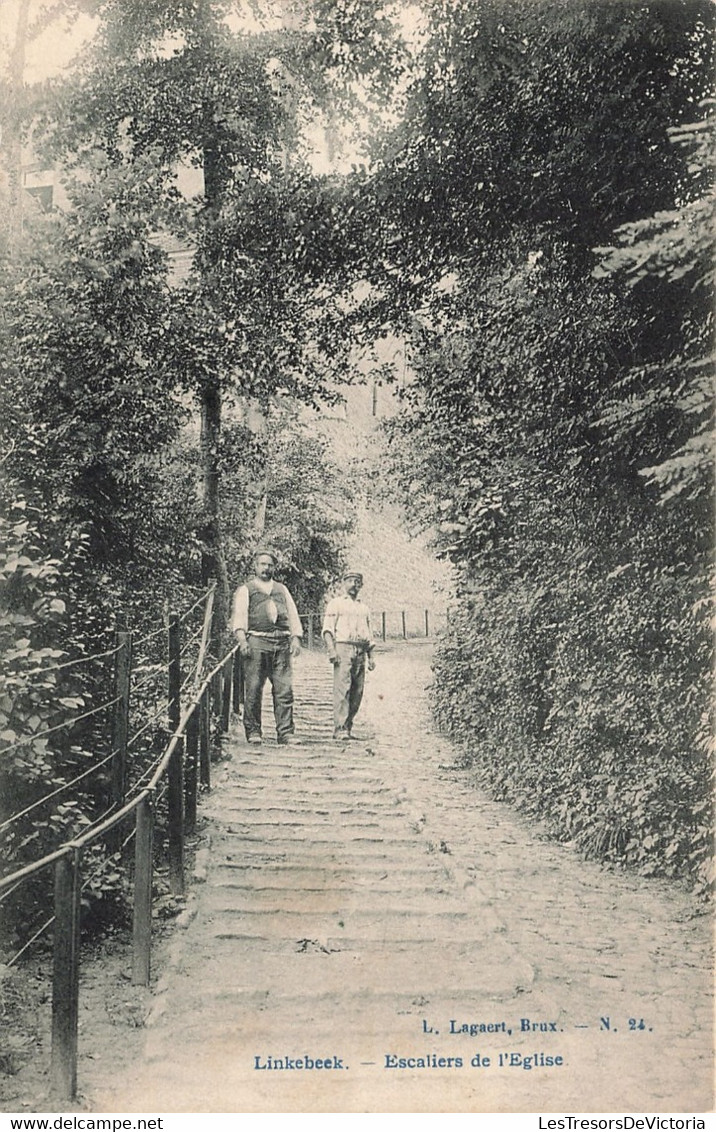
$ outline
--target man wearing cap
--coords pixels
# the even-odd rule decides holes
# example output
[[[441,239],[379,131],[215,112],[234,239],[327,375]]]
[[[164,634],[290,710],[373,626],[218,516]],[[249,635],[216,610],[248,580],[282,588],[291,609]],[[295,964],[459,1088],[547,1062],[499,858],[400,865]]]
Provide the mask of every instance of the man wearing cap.
[[[372,671],[376,665],[371,654],[374,648],[368,607],[357,599],[363,583],[362,573],[350,570],[343,575],[344,594],[330,600],[325,612],[322,633],[327,648],[329,659],[334,667],[334,739],[347,740],[351,738],[352,724],[361,704],[364,687],[366,661],[368,669]]]
[[[290,743],[294,731],[291,657],[299,655],[302,628],[295,604],[287,588],[273,579],[277,561],[272,551],[260,550],[254,556],[254,577],[235,591],[230,626],[238,638],[244,671],[244,725],[247,742],[260,745],[262,738],[261,710],[263,689],[267,679],[271,681],[277,741],[281,745]]]

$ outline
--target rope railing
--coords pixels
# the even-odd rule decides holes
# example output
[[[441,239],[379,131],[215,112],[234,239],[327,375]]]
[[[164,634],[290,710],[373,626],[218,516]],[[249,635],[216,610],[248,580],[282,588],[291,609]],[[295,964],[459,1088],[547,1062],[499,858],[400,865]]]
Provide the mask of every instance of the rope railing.
[[[114,803],[105,808],[102,813],[93,820],[90,825],[84,828],[81,835],[83,837],[100,827],[106,818],[113,813],[115,807]]]
[[[143,644],[161,634],[166,634],[166,625],[164,621],[157,629],[150,631],[133,642],[136,648]]]
[[[13,957],[8,960],[6,966],[9,967],[13,966],[17,961],[44,933],[55,921],[54,913],[34,934],[19,950]]]
[[[130,831],[127,837],[123,840],[120,847],[120,851],[123,851],[129,843],[131,841],[136,837],[136,827]]]
[[[167,708],[167,704],[162,704],[147,722],[128,740],[127,745],[129,750],[142,735],[146,733],[161,717],[166,715]]]
[[[62,670],[99,659],[104,659],[114,655],[119,651],[120,645],[102,652],[97,653],[84,657],[79,657],[62,663],[45,666],[40,666],[33,669],[11,673],[8,675],[26,677],[40,674],[41,675],[48,673]]]
[[[111,760],[116,752],[111,752],[110,754],[71,780],[63,784],[55,790],[43,796],[21,811],[17,812],[0,824],[0,832],[48,801],[62,793],[94,773]]]
[[[196,601],[179,617],[179,621],[181,622],[185,621],[198,606],[206,602],[211,594],[216,590],[216,583],[212,583]]]
[[[68,844],[64,844],[55,850],[0,879],[0,898],[4,895],[7,888],[16,883],[19,885],[39,873],[67,855],[69,851]]]
[[[175,895],[184,891],[184,846],[186,836],[194,830],[199,789],[210,785],[212,740],[228,730],[231,706],[238,712],[241,695],[241,664],[237,644],[203,678],[201,673],[215,590],[213,586],[181,616],[169,615],[161,629],[168,634],[168,657],[162,669],[168,676],[166,695],[150,718],[129,737],[129,716],[133,642],[130,631],[118,631],[118,646],[100,657],[115,655],[115,697],[99,706],[4,749],[9,750],[70,727],[95,714],[113,709],[111,753],[8,819],[0,827],[1,831],[111,763],[111,793],[101,814],[91,824],[62,845],[0,879],[0,903],[13,897],[25,882],[54,866],[54,914],[28,939],[10,961],[15,964],[54,923],[53,1018],[51,1079],[53,1091],[64,1098],[75,1097],[80,947],[80,895],[107,869],[107,858],[87,877],[82,874],[83,856],[91,846],[107,845],[122,869],[128,867],[121,857],[134,841],[132,982],[147,986],[149,979],[152,930],[153,827],[158,808],[167,828],[158,843],[166,846],[170,889]],[[161,717],[167,717],[170,731],[159,754],[129,787],[127,753]],[[206,603],[202,627],[181,643],[181,627],[203,599]],[[182,659],[201,636],[199,658],[182,680]],[[132,829],[121,832],[120,827],[131,819]]]
[[[196,641],[202,636],[203,630],[203,626],[201,626],[187,641],[182,648],[180,652],[180,656],[184,656],[191,648]]]
[[[192,670],[184,679],[181,684],[181,691],[185,690],[187,686],[196,680],[196,673]]]
[[[132,689],[135,694],[151,682],[156,681],[158,677],[164,675],[166,666],[162,664],[157,664],[152,666],[152,670],[148,672],[142,679],[133,683]]]
[[[211,688],[212,682],[224,669],[228,660],[233,658],[239,652],[236,644],[205,678],[200,690],[195,697],[191,704],[183,713],[165,751],[149,784],[149,788],[154,789],[165,771],[171,759],[186,728],[187,723],[198,707],[201,696],[206,694]]]
[[[71,719],[40,732],[36,732],[15,743],[9,744],[0,748],[0,755],[4,755],[13,751],[27,746],[49,735],[72,727],[79,722],[116,705],[119,701],[119,696],[114,699]]]
[[[23,882],[24,881],[20,880],[12,887],[0,894],[0,905],[11,896],[17,890],[22,887]]]
[[[161,761],[162,755],[153,760],[150,764],[143,772],[133,783],[128,792],[128,796],[134,795],[141,787],[143,782],[151,777]]]

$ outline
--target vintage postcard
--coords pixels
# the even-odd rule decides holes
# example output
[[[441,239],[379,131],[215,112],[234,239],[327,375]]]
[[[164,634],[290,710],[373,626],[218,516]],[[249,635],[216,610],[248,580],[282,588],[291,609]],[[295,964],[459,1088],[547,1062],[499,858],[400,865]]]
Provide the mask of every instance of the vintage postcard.
[[[81,790],[56,819],[9,774],[10,876],[51,851],[51,822],[61,826],[70,906],[65,960],[57,958],[64,904],[40,910],[7,885],[2,1010],[12,1029],[0,1043],[4,1111],[139,1115],[255,1113],[651,1114],[696,1129],[713,1106],[711,919],[706,901],[710,811],[704,743],[710,644],[704,620],[711,543],[708,401],[708,107],[714,16],[708,4],[485,0],[81,3],[3,0],[5,271],[11,340],[4,369],[9,513],[25,498],[36,539],[1,560],[42,584],[41,546],[57,568],[56,613],[84,594],[68,614],[88,656],[93,628],[113,603],[127,661],[125,724],[108,726],[106,761],[130,743],[108,810]],[[0,633],[9,668],[4,758],[29,743],[36,759],[25,773],[58,793],[82,777],[76,738],[56,750],[31,743],[65,725],[61,706],[31,723],[26,675],[73,654],[58,626],[7,577],[8,611],[28,618],[25,654],[12,618]],[[158,746],[133,768],[132,736],[152,726],[141,688],[169,671]],[[68,716],[100,712],[88,675]],[[145,645],[151,600],[170,655]],[[91,916],[116,900],[125,912],[98,929]],[[61,526],[75,549],[65,563],[53,550]],[[92,840],[121,811],[123,832]],[[7,538],[31,539],[15,515]]]

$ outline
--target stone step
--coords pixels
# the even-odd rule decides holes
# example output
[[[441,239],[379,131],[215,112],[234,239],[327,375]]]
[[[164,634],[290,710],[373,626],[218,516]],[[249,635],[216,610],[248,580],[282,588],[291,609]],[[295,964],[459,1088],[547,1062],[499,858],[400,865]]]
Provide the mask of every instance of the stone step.
[[[339,940],[353,938],[367,941],[412,938],[420,938],[422,942],[449,941],[476,941],[484,935],[484,926],[476,924],[474,917],[465,911],[457,911],[453,908],[433,908],[429,911],[395,907],[388,911],[369,905],[358,907],[347,903],[333,902],[326,907],[314,898],[301,908],[274,907],[257,907],[248,902],[241,904],[227,901],[225,892],[211,888],[205,900],[206,914],[220,931],[237,931],[243,934],[294,939],[309,935],[322,938],[331,936]]]
[[[530,991],[535,977],[534,970],[503,937],[447,948],[440,942],[421,941],[419,947],[365,947],[345,941],[340,948],[329,940],[308,936],[292,941],[269,941],[259,936],[226,933],[207,936],[193,954],[202,979],[181,979],[181,999],[184,1004],[188,995],[203,1001],[216,992],[264,991],[272,1002],[274,995],[299,986],[302,994],[325,1002],[350,987],[358,1001],[370,1002],[372,996],[405,995],[419,1003],[451,1002],[450,1016],[461,1010],[465,1015],[472,1000],[476,1005],[476,1017],[482,1017],[489,1003],[499,1001],[506,995]]]
[[[336,849],[332,851],[325,847],[303,845],[299,862],[290,845],[281,850],[267,848],[261,849],[259,843],[245,846],[238,840],[224,839],[217,836],[217,853],[221,853],[220,863],[232,862],[237,865],[261,869],[264,874],[283,869],[292,865],[302,869],[319,867],[332,872],[338,867],[359,877],[365,874],[367,869],[389,872],[400,867],[400,858],[389,859],[385,853],[366,848]],[[433,867],[433,877],[450,875],[444,868],[439,872],[439,864]]]
[[[361,813],[364,803],[368,807],[378,804],[382,812],[395,809],[398,813],[405,800],[398,797],[395,790],[386,785],[378,789],[365,790],[359,797],[356,790],[350,790],[345,783],[329,779],[325,780],[319,798],[315,792],[302,788],[300,784],[287,786],[283,781],[276,783],[267,777],[267,785],[260,788],[237,784],[234,780],[226,780],[222,783],[223,797],[216,795],[207,799],[203,812],[218,810],[227,806],[240,808],[242,803],[264,802],[268,808],[277,808],[284,805],[284,801],[305,807],[349,807]]]
[[[388,802],[382,808],[371,808],[358,805],[347,806],[339,802],[329,807],[316,806],[314,797],[303,806],[285,804],[263,805],[232,804],[231,800],[220,802],[214,809],[214,813],[232,819],[237,815],[246,817],[247,821],[256,821],[260,824],[267,824],[271,821],[284,822],[286,815],[299,817],[308,815],[332,821],[340,821],[347,817],[372,818],[399,818],[404,821],[411,820],[411,815],[405,810],[400,810]]]
[[[448,947],[462,958],[475,961],[487,946],[484,937],[479,938],[466,926],[450,931],[423,933],[421,925],[403,924],[388,925],[374,924],[370,934],[366,925],[349,922],[351,934],[339,927],[334,919],[307,916],[305,920],[290,925],[277,919],[273,925],[247,923],[246,917],[233,929],[226,926],[221,916],[207,920],[209,934],[216,940],[234,941],[247,944],[257,951],[266,950],[290,954],[305,940],[312,941],[326,953],[363,954],[382,954],[388,946],[393,952],[405,951],[439,953]]]
[[[378,864],[361,861],[360,875],[350,864],[327,863],[319,864],[293,861],[275,862],[268,868],[260,861],[244,861],[215,859],[213,868],[215,875],[221,876],[224,870],[232,870],[233,874],[245,874],[250,878],[261,879],[262,885],[250,887],[267,887],[270,880],[278,887],[284,887],[281,878],[289,877],[289,883],[303,881],[320,883],[323,879],[344,877],[353,886],[359,885],[368,888],[380,885],[384,882],[390,884],[402,878],[414,880],[425,879],[425,884],[446,884],[447,874],[441,865],[428,862],[426,868],[394,865],[388,870],[382,860]]]
[[[337,822],[326,821],[318,822],[304,822],[290,821],[263,825],[247,823],[237,826],[235,821],[225,821],[223,829],[224,836],[244,842],[248,845],[264,845],[268,847],[287,841],[295,847],[302,842],[309,846],[334,845],[339,847],[367,843],[382,846],[413,844],[409,837],[404,836],[407,831],[407,822],[394,823],[387,829],[383,823],[362,824],[356,823],[343,827]],[[423,847],[415,846],[419,852]]]
[[[391,826],[404,833],[407,823],[405,817],[388,813],[381,821],[369,820],[353,820],[354,813],[349,814],[351,820],[347,820],[348,815],[342,820],[312,813],[306,813],[304,820],[300,820],[295,813],[284,812],[270,820],[262,820],[258,817],[250,818],[243,814],[238,806],[228,811],[224,810],[220,813],[229,819],[231,832],[252,836],[256,834],[261,835],[263,831],[273,833],[278,830],[304,831],[307,838],[311,838],[315,832],[321,833],[331,829],[337,829],[342,835],[363,830],[370,835],[372,831],[383,831],[388,833]],[[241,820],[236,819],[241,814]]]
[[[368,791],[374,788],[383,790],[387,789],[384,780],[376,770],[374,758],[372,768],[364,762],[357,761],[353,762],[332,757],[334,752],[330,752],[331,757],[307,765],[293,758],[288,759],[276,756],[271,759],[254,760],[250,759],[232,761],[232,768],[237,776],[251,774],[256,789],[264,781],[274,782],[278,778],[299,778],[305,789],[310,785],[314,789],[316,785],[323,785],[334,776],[340,774],[344,787],[349,783],[353,787]]]
[[[211,887],[237,903],[236,907],[250,907],[255,910],[266,908],[279,911],[315,909],[318,902],[324,903],[325,911],[338,914],[345,909],[350,910],[365,906],[374,911],[409,911],[413,912],[439,910],[450,901],[454,901],[454,894],[435,891],[427,892],[423,886],[415,886],[409,890],[394,887],[383,891],[371,891],[368,898],[364,889],[351,884],[341,886],[319,885],[312,887],[259,887],[214,879]]]

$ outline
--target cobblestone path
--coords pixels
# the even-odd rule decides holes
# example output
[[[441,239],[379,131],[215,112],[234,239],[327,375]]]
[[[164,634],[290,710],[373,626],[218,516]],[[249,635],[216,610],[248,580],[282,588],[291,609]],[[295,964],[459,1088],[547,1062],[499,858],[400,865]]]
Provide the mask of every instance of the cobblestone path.
[[[131,1072],[96,1087],[91,1098],[95,1111],[278,1112],[705,1111],[711,1108],[711,1025],[709,925],[677,888],[609,872],[546,840],[511,810],[475,791],[448,741],[430,734],[424,689],[430,678],[428,645],[416,641],[380,654],[360,718],[363,740],[341,745],[330,741],[330,669],[324,657],[303,655],[296,668],[297,744],[248,748],[239,733],[204,809],[209,837],[205,880],[194,889],[194,917],[178,932],[147,1029],[145,1047]]]

